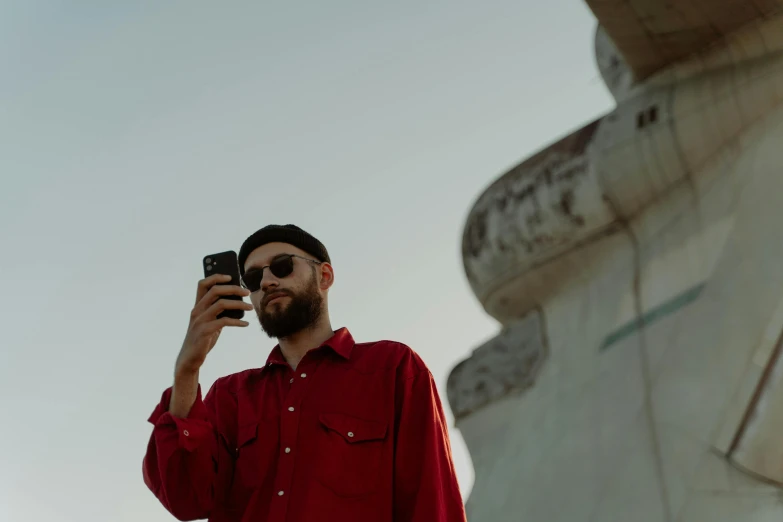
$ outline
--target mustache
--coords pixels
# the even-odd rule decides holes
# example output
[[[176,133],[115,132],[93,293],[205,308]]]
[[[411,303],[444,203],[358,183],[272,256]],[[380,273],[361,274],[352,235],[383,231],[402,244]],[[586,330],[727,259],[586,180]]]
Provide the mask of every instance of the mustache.
[[[281,295],[285,295],[292,298],[292,294],[290,292],[282,290],[276,290],[265,295],[262,301],[262,306],[266,306],[271,299],[276,297],[280,297]]]

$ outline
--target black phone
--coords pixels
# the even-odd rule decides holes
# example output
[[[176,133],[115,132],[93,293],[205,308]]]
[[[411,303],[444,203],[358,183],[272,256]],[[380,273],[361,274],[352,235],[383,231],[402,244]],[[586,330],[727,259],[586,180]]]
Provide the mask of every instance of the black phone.
[[[217,284],[240,285],[240,278],[237,253],[233,250],[204,256],[203,261],[204,276],[207,277],[217,273],[231,276],[231,281]],[[229,317],[236,319],[242,319],[244,316],[244,310],[238,309],[232,309],[221,312],[216,318]],[[223,296],[221,299],[242,300],[242,297],[238,295]]]

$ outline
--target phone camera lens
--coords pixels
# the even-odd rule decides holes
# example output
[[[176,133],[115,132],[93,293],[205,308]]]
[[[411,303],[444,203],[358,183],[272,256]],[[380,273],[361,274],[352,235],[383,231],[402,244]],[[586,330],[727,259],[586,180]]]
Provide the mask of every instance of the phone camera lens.
[[[208,264],[212,263],[212,259],[210,258],[206,258],[205,262]]]
[[[211,271],[212,269],[212,265],[209,265],[206,267],[207,271]]]

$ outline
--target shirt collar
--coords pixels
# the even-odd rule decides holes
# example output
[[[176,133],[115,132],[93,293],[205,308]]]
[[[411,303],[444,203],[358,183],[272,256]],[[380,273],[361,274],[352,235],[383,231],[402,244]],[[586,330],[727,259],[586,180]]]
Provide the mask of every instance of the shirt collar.
[[[343,327],[335,331],[334,335],[317,348],[325,347],[329,347],[336,353],[345,359],[349,361],[355,342],[347,328]],[[276,364],[287,364],[278,343],[273,349],[269,355],[266,362],[266,367]]]

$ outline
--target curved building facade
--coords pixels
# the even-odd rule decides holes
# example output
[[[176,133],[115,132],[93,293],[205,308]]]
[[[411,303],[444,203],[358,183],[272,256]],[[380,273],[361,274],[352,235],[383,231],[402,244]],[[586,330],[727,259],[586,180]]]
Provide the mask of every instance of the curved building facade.
[[[758,3],[756,11],[721,15],[699,10],[723,34],[704,35],[695,14],[669,41],[671,6],[661,1],[590,2],[601,26],[596,33],[596,62],[618,105],[612,112],[566,136],[504,174],[480,194],[465,224],[462,249],[466,277],[485,311],[500,322],[500,333],[455,367],[448,381],[448,398],[475,465],[475,483],[467,504],[470,522],[537,521],[604,521],[667,522],[778,521],[783,519],[783,189],[783,16],[776,1]],[[641,36],[634,40],[632,22],[621,27],[612,16],[640,17],[641,4],[647,4]],[[718,0],[712,8],[729,10],[737,2]],[[643,42],[661,51],[644,55]],[[682,1],[683,14],[696,1]]]

